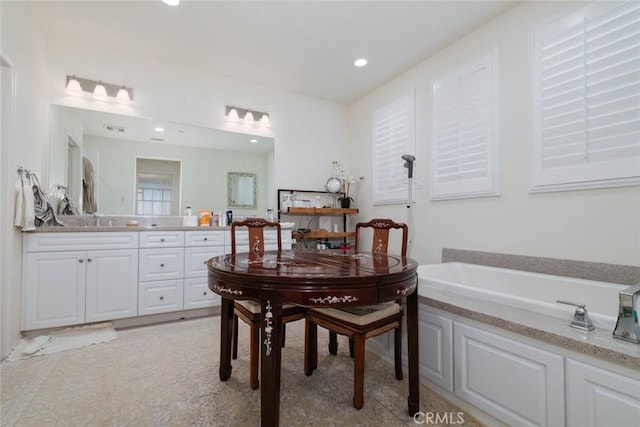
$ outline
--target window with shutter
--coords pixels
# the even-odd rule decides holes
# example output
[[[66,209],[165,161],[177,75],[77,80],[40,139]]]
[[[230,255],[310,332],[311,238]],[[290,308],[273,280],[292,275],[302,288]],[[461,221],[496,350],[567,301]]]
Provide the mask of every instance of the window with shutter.
[[[533,90],[532,191],[552,191],[640,184],[640,2],[615,3],[597,2],[589,4],[533,30]]]
[[[415,154],[415,115],[414,94],[412,92],[374,111],[372,115],[373,165],[373,204],[389,204],[406,202],[408,196],[407,175],[403,160],[400,159],[403,154]]]
[[[498,140],[498,86],[497,71],[498,51],[495,47],[489,54],[433,82],[432,142],[430,167],[432,200],[499,195],[498,164],[499,147]]]

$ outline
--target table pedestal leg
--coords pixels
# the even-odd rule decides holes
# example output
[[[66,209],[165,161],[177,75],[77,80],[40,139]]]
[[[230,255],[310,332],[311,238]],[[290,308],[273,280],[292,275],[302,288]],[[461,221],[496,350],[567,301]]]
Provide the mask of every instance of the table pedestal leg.
[[[261,426],[276,427],[279,423],[280,379],[281,358],[282,306],[281,302],[268,295],[262,295],[262,319],[261,352]]]
[[[419,364],[418,357],[419,352],[418,333],[418,294],[417,289],[407,297],[407,329],[408,351],[408,368],[409,384],[408,411],[410,416],[414,416],[419,410],[420,399],[419,398]]]
[[[223,297],[221,304],[221,311],[220,356],[220,361],[219,374],[220,380],[225,381],[230,377],[232,369],[231,362],[231,344],[233,320],[234,305],[234,301]]]

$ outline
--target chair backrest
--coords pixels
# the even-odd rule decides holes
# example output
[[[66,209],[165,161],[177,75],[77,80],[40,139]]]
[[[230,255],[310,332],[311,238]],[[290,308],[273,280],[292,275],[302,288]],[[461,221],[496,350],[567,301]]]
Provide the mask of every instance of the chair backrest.
[[[402,223],[397,223],[389,219],[373,219],[368,222],[356,223],[356,229],[355,244],[356,250],[360,250],[361,228],[373,228],[372,253],[387,253],[389,242],[389,233],[391,229],[400,229],[402,233],[401,255],[406,257],[408,236],[408,228],[406,224]]]
[[[281,228],[279,222],[270,222],[263,218],[250,218],[242,221],[234,221],[231,226],[231,250],[232,255],[236,255],[236,232],[238,228],[244,229],[248,229],[248,236],[249,254],[256,256],[262,256],[265,250],[264,233],[264,228],[275,228],[277,232],[277,249],[280,254],[282,250],[281,233]]]

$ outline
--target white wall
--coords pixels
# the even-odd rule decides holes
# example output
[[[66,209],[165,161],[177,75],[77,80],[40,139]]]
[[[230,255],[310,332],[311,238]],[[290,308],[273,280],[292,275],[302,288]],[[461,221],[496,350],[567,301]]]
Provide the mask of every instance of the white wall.
[[[21,269],[22,235],[18,228],[12,226],[14,201],[13,184],[17,177],[16,166],[21,165],[35,173],[41,179],[48,169],[48,142],[49,136],[46,63],[43,37],[36,24],[28,14],[28,5],[24,2],[0,2],[0,49],[15,64],[15,99],[11,108],[15,108],[14,121],[9,123],[3,121],[2,160],[3,165],[0,178],[0,204],[2,211],[2,221],[0,225],[0,240],[2,245],[1,260],[1,274],[0,357],[7,355],[20,336],[21,318]]]
[[[356,171],[371,171],[371,114],[374,109],[415,88],[417,157],[414,181],[419,187],[416,191],[414,242],[410,255],[421,263],[440,262],[443,247],[640,266],[640,188],[634,187],[537,194],[528,192],[530,100],[529,89],[529,28],[576,4],[545,2],[526,2],[423,62],[352,105],[348,111],[351,136],[349,151],[350,167]],[[489,50],[493,45],[498,45],[500,52],[500,137],[501,197],[429,202],[429,173],[428,169],[430,136],[431,83],[447,71]],[[358,199],[362,217],[389,216],[399,220],[406,220],[405,205],[371,207],[370,180],[361,187]]]

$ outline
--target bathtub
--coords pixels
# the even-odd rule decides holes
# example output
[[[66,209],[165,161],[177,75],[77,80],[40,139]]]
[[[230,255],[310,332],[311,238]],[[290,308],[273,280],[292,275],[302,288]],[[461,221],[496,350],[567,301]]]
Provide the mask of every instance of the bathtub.
[[[419,281],[418,294],[429,298],[430,290],[443,290],[462,295],[490,301],[571,321],[576,307],[557,303],[556,300],[564,300],[586,305],[589,315],[595,326],[613,331],[617,320],[619,299],[618,292],[628,286],[617,284],[536,273],[470,264],[454,262],[419,266],[418,271]]]

